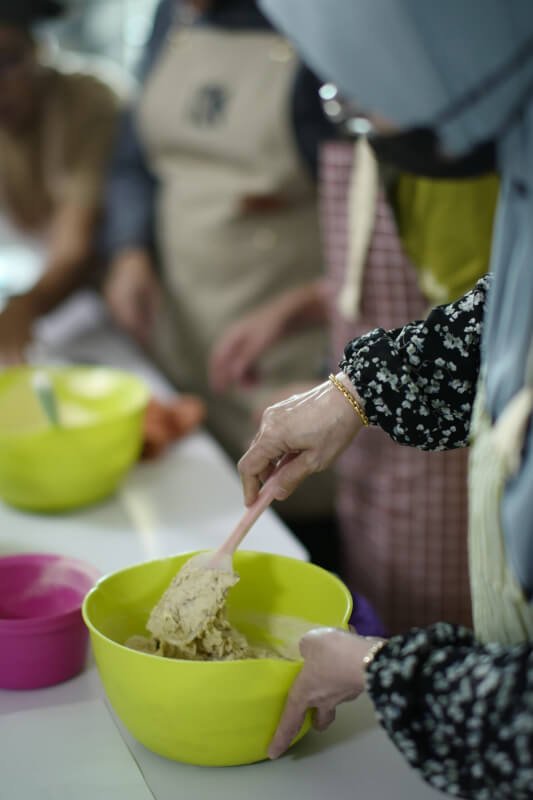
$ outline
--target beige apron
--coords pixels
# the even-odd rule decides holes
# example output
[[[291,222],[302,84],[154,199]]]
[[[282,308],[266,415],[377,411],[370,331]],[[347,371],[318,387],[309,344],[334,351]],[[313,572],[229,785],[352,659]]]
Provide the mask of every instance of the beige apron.
[[[208,426],[234,459],[242,455],[258,426],[253,412],[273,390],[293,381],[316,381],[325,362],[326,332],[316,329],[287,338],[261,361],[258,388],[212,396],[207,385],[207,363],[211,347],[228,325],[285,289],[316,279],[322,271],[315,188],[299,157],[293,138],[290,109],[297,60],[290,46],[277,33],[221,30],[197,26],[173,31],[147,83],[140,105],[140,129],[152,166],[160,182],[157,231],[168,309],[161,317],[154,348],[160,363],[181,390],[200,393],[208,401]],[[292,503],[291,513],[325,513],[331,506],[331,476],[317,476]]]
[[[496,422],[492,425],[485,406],[485,398],[481,380],[475,405],[472,425],[473,435],[470,458],[470,570],[475,634],[484,642],[497,641],[508,645],[533,639],[533,609],[524,596],[507,563],[501,519],[501,505],[506,483],[519,469],[523,445],[533,405],[533,369],[529,369],[525,386],[513,397]]]

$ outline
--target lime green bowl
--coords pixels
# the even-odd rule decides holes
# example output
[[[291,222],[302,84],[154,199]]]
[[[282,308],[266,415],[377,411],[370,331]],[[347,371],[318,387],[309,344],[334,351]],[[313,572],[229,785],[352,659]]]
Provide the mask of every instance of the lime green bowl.
[[[148,398],[148,391],[144,384],[133,375],[105,367],[75,367],[47,368],[57,401],[61,425],[55,428],[47,419],[32,388],[32,376],[36,369],[29,367],[12,368],[0,373],[0,496],[5,502],[22,509],[46,512],[59,512],[90,504],[111,494],[140,454],[144,413]]]
[[[226,766],[252,763],[266,758],[268,745],[276,729],[290,688],[303,664],[298,654],[295,661],[271,659],[207,662],[172,660],[131,650],[122,645],[131,635],[144,633],[148,615],[178,570],[194,554],[190,553],[133,566],[101,579],[85,598],[82,614],[89,629],[99,674],[113,708],[133,737],[155,753],[173,760],[204,766]],[[241,580],[229,593],[228,614],[233,624],[255,642],[273,645],[290,645],[296,656],[300,637],[305,631],[317,626],[347,627],[352,607],[351,593],[335,576],[311,564],[282,556],[253,552],[238,552],[233,561]],[[297,739],[306,733],[310,725],[309,715]]]

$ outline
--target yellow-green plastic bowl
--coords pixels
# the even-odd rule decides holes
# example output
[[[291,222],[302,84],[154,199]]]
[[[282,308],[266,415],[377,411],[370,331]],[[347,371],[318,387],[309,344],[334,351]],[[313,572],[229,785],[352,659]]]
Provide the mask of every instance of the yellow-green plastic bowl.
[[[12,368],[0,373],[0,496],[5,502],[22,509],[45,512],[59,512],[90,504],[111,494],[138,456],[141,448],[144,413],[149,394],[143,382],[133,375],[106,367],[47,367],[57,398],[62,425],[53,427],[44,413],[32,388],[32,375],[36,369],[29,367]]]
[[[131,635],[144,633],[148,615],[178,570],[194,554],[190,553],[133,566],[101,579],[85,598],[82,614],[88,627],[101,680],[114,710],[134,738],[156,753],[167,758],[196,765],[217,766],[243,765],[267,759],[267,748],[277,726],[290,688],[302,665],[302,660],[249,659],[229,662],[199,662],[166,659],[128,649],[123,644]],[[324,625],[346,628],[352,610],[352,597],[340,579],[318,567],[295,559],[271,554],[241,551],[234,556],[234,564],[241,580],[230,592],[228,606],[229,619],[244,633],[257,640],[264,615],[282,615],[307,621],[307,628]],[[295,649],[303,626],[295,624],[293,632]],[[308,717],[297,739],[305,734],[311,725]],[[282,626],[284,636],[293,626],[287,621],[287,628]],[[274,638],[264,635],[263,642],[274,643]]]

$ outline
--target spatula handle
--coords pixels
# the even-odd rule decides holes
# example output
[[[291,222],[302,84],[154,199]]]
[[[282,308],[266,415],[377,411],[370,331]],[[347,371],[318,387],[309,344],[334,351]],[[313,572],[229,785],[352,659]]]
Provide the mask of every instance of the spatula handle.
[[[250,506],[241,519],[234,530],[226,540],[216,552],[215,558],[233,554],[258,518],[274,500],[276,491],[279,486],[279,476],[285,464],[292,459],[293,455],[288,455],[283,458],[273,473],[265,482],[255,502]]]
[[[275,488],[273,485],[269,486],[265,485],[257,499],[253,504],[245,513],[230,536],[219,549],[220,555],[232,555],[256,521],[266,508],[270,505],[274,498],[274,492]]]

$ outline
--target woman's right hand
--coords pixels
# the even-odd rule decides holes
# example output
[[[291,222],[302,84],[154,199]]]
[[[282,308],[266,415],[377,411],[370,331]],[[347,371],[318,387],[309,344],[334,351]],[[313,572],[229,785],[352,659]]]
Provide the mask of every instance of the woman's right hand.
[[[283,456],[291,453],[292,459],[283,466],[283,474],[275,500],[285,500],[307,476],[326,469],[348,445],[364,424],[342,393],[331,382],[327,381],[306,392],[292,396],[270,407],[264,412],[259,430],[250,447],[240,460],[238,466],[241,477],[246,505],[251,505],[256,498],[262,485]],[[352,384],[342,372],[337,377],[350,392],[361,402]]]
[[[104,288],[104,295],[113,317],[122,328],[144,345],[148,341],[160,304],[160,288],[150,255],[143,249],[132,248],[119,252],[112,261]]]

